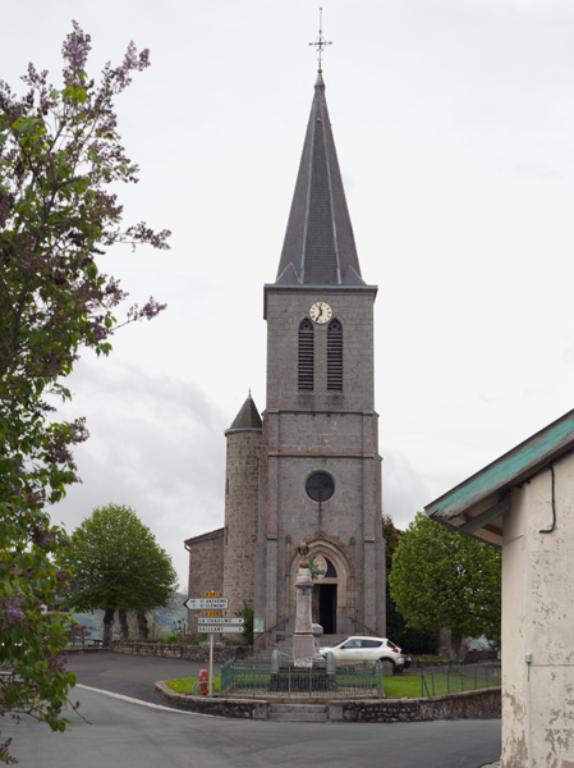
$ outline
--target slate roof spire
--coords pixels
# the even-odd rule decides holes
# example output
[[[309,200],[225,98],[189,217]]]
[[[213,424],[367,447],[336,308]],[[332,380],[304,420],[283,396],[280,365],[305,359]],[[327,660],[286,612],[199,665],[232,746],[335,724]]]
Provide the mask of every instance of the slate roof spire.
[[[297,178],[275,285],[363,285],[351,222],[348,210],[325,97],[325,86],[321,69],[319,69]]]
[[[262,427],[262,421],[257,408],[251,395],[251,390],[249,394],[228,430],[224,434],[235,431],[261,431]]]

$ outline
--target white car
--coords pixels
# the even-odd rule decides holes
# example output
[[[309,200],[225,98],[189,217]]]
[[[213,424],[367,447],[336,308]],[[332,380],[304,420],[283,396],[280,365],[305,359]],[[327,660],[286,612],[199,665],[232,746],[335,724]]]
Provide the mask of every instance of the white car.
[[[406,665],[406,660],[399,647],[386,638],[367,636],[350,636],[334,647],[321,647],[319,651],[321,656],[325,658],[327,653],[332,652],[338,665],[357,664],[369,662],[386,661],[391,662],[394,672],[402,672]]]

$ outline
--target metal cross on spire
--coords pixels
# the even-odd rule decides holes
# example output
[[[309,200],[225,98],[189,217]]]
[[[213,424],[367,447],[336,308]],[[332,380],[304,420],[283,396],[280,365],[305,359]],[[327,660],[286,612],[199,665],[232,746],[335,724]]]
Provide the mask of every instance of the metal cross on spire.
[[[316,47],[318,55],[318,72],[322,74],[322,56],[324,48],[329,45],[332,45],[332,41],[326,41],[323,36],[322,25],[322,19],[323,9],[321,6],[319,9],[319,29],[318,33],[317,38],[314,42],[309,42],[309,45]]]

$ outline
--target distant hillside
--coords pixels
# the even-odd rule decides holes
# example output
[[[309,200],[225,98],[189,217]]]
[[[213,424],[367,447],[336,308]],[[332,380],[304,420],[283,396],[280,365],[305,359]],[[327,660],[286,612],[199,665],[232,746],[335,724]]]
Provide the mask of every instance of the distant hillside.
[[[160,608],[147,612],[150,639],[157,639],[180,633],[182,628],[186,630],[187,612],[183,605],[188,595],[176,592],[169,605],[164,608]],[[88,639],[103,639],[103,610],[96,610],[89,613],[73,613],[72,616],[89,630]],[[130,636],[137,639],[137,623],[134,616],[130,614],[128,619],[130,627]],[[116,614],[114,625],[114,639],[119,639],[119,622]]]

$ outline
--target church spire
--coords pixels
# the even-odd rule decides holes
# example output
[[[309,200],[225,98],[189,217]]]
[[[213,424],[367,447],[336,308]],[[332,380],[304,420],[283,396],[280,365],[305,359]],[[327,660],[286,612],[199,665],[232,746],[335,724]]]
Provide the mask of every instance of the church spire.
[[[325,86],[321,69],[319,69],[292,203],[275,285],[363,285],[350,217],[348,210],[325,97]]]

